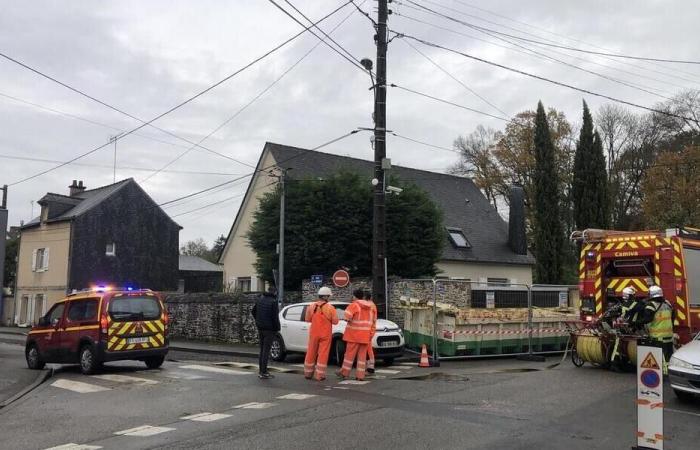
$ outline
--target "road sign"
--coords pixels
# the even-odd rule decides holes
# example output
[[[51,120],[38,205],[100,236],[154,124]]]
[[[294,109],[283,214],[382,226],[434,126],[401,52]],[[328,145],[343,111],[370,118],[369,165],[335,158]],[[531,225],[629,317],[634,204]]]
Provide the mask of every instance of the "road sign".
[[[333,274],[332,279],[333,282],[336,287],[341,288],[348,286],[350,282],[350,277],[347,271],[340,269],[342,270],[338,270]]]
[[[321,285],[323,282],[323,275],[311,275],[311,283],[315,285]]]
[[[637,449],[652,449],[663,450],[664,437],[663,432],[663,375],[662,371],[663,359],[662,349],[657,347],[643,346],[638,346],[637,356]]]
[[[559,297],[558,301],[560,309],[561,308],[567,308],[568,306],[568,292],[559,292]]]

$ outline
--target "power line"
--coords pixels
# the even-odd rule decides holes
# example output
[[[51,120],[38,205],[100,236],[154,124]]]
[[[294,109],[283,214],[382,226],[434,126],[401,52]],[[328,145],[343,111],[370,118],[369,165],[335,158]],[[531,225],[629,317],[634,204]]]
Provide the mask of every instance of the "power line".
[[[457,150],[422,141],[402,135],[395,132],[391,132],[390,134],[396,137],[416,143],[429,147],[453,153],[461,154],[461,152]]]
[[[306,26],[274,0],[267,0],[279,9],[286,15],[308,31],[318,39],[349,62],[354,66],[363,72],[366,70],[360,64],[358,59],[343,47],[335,41],[316,25],[319,23],[314,23],[309,19],[288,1],[286,2],[307,20],[312,24],[310,26]],[[313,27],[319,29],[322,33],[338,46],[341,50],[338,49],[324,40],[309,28]],[[344,6],[352,2],[351,0],[343,5]]]
[[[559,48],[577,52],[606,56],[617,58],[629,59],[645,61],[664,62],[669,63],[688,64],[699,65],[700,61],[690,60],[669,59],[635,56],[616,53],[602,52],[580,49],[573,47],[545,42],[543,41],[526,38],[505,33],[483,27],[474,24],[473,26],[505,36],[520,40],[537,44]],[[433,11],[428,8],[417,3],[411,0],[404,0],[419,7],[431,11]]]
[[[246,192],[244,192],[210,203],[200,207],[183,212],[179,213],[170,217],[174,218],[196,212],[217,205],[239,198],[245,196]],[[272,182],[252,190],[251,193],[268,187],[277,183],[277,181]]]
[[[499,36],[500,32],[490,30],[455,18],[418,4],[410,0],[406,0],[411,3],[417,5],[420,9],[444,19],[449,20],[475,30],[519,48],[531,53],[555,62],[593,75],[624,86],[636,89],[651,95],[657,96],[666,100],[672,100],[671,98],[649,90],[654,88],[639,85],[622,80],[597,72],[578,66],[532,49]]]
[[[558,38],[562,38],[605,51],[610,51],[609,49],[572,37],[550,31],[545,28],[514,19],[487,9],[475,6],[459,0],[454,0],[455,2],[467,7],[481,11],[494,16],[499,17],[511,22],[517,23],[536,30],[549,34]],[[602,58],[616,63],[677,79],[693,83],[698,83],[698,79],[688,79],[669,72],[656,70],[640,65],[605,56],[599,55]],[[488,20],[482,17],[469,14],[453,8],[453,11],[458,12],[463,15],[470,17],[527,35],[554,43],[561,42],[561,40],[552,40],[533,33]],[[645,63],[657,67],[666,69],[668,67],[651,61]],[[677,69],[673,69],[678,73],[682,73],[694,77],[698,75]],[[637,74],[636,76],[654,80],[654,79]],[[675,86],[684,89],[688,89],[685,87],[673,84]],[[614,68],[617,71],[622,69]]]
[[[120,133],[125,131],[123,129],[89,119],[70,113],[43,105],[28,101],[17,97],[2,93],[0,93],[0,97],[3,97],[38,109],[43,110],[87,123],[120,132]],[[185,148],[189,148],[184,145],[162,140],[140,133],[132,133],[136,136],[156,142],[173,146]]]
[[[641,105],[586,89],[578,87],[542,76],[534,74],[518,69],[501,64],[444,46],[419,38],[399,32],[395,32],[400,37],[408,38],[421,43],[427,46],[438,48],[487,64],[536,79],[560,86],[580,92],[599,97],[612,101],[652,112],[700,124],[698,120],[654,108]]]
[[[355,0],[351,0],[351,2],[360,13],[364,16],[376,27],[377,23],[367,12],[363,10],[360,6],[365,3],[364,1],[359,5],[358,5],[353,1]]]
[[[404,40],[403,42],[405,43],[417,52],[421,56],[426,59],[440,70],[462,86],[467,90],[483,101],[490,106],[505,116],[510,116],[508,114],[488,100],[479,94],[463,82],[457,78],[441,66],[435,61],[427,55],[419,50],[418,48],[408,41]]]
[[[240,108],[231,116],[200,140],[197,144],[200,144],[226,126],[244,111],[270,90],[280,81],[313,52],[323,41],[318,41],[315,45],[271,83],[261,91],[248,102]],[[190,152],[195,147],[194,145],[178,155],[166,164],[142,180],[142,183],[147,181],[165,169],[170,166]],[[332,33],[348,20],[356,11],[352,11],[330,31]]]
[[[135,132],[170,113],[189,103],[222,84],[269,56],[297,38],[307,31],[310,31],[308,27],[304,26],[304,30],[301,31],[234,72],[226,77],[173,107],[150,120],[122,134],[120,138],[127,136]],[[10,184],[12,186],[25,182],[72,163],[111,144],[111,140],[104,144],[90,150],[70,160],[60,164],[54,167],[24,178]],[[346,2],[316,22],[316,24],[320,23],[335,14],[350,3]],[[27,66],[27,68],[44,76],[45,75]],[[18,61],[11,59],[11,60],[19,63]],[[6,56],[0,53],[1,56]],[[241,163],[247,165],[247,163]]]
[[[12,155],[0,154],[0,158],[5,159],[49,163],[61,163],[60,160],[37,158],[33,157],[25,157]],[[167,172],[172,173],[184,174],[203,175],[225,176],[240,175],[235,173],[234,173],[199,171],[177,170],[167,170]],[[77,162],[73,164],[77,166],[100,168],[105,168],[112,169],[113,165],[100,164],[78,163]],[[119,170],[147,171],[145,172],[156,170],[151,168],[127,166],[117,166]]]
[[[462,105],[440,98],[421,92],[398,85],[392,83],[388,86],[403,90],[414,94],[434,100],[443,103],[463,109],[476,113],[507,122],[511,119],[498,116],[485,112]]]
[[[317,146],[311,149],[303,150],[296,155],[255,171],[222,183],[177,198],[159,204],[156,206],[165,206],[198,195],[235,182],[251,176],[258,172],[264,172],[279,166],[284,163],[293,159],[300,157],[309,152],[318,150],[322,148],[337,142],[357,133],[363,130],[356,129]]]

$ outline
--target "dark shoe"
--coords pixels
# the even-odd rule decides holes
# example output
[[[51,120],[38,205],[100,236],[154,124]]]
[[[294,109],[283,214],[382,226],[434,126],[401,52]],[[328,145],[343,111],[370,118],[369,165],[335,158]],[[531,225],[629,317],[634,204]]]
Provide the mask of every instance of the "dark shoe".
[[[368,368],[366,369],[368,373],[373,374],[375,373],[375,369],[373,368]]]
[[[304,376],[305,379],[310,380],[314,377],[311,376]]]
[[[338,379],[344,380],[348,378],[341,373],[343,372],[337,371],[335,374]]]
[[[274,375],[273,375],[269,373],[264,373],[266,374],[263,374],[266,379],[270,379],[274,378]]]
[[[326,380],[326,378],[324,377],[322,378],[320,378],[316,381],[321,382],[322,382]]]

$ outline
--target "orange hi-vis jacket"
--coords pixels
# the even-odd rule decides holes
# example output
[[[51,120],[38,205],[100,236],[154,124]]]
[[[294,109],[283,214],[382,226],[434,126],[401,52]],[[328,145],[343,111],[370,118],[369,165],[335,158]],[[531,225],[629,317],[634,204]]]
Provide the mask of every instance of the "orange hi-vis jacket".
[[[306,307],[305,322],[311,322],[310,333],[309,331],[310,336],[315,336],[321,338],[326,338],[330,339],[332,335],[332,325],[337,324],[339,321],[335,308],[327,302],[320,300]]]
[[[369,344],[371,340],[372,327],[376,327],[376,306],[374,309],[372,302],[364,300],[355,300],[345,309],[345,320],[348,322],[343,337],[344,342],[352,342],[362,344]]]

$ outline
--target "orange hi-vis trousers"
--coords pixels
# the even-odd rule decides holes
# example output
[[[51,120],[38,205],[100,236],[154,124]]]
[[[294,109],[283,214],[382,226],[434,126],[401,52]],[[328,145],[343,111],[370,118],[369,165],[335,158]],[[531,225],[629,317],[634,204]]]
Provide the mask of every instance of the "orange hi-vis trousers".
[[[306,378],[310,378],[315,375],[316,380],[322,381],[326,378],[327,365],[329,357],[329,353],[332,339],[328,338],[319,338],[321,337],[310,335],[304,365],[304,374]]]
[[[348,377],[352,368],[355,359],[357,359],[356,374],[357,380],[363,380],[365,376],[367,355],[368,344],[363,344],[352,342],[347,342],[347,347],[345,352],[344,359],[340,372],[344,377]]]
[[[367,353],[368,359],[367,364],[367,368],[371,369],[375,369],[375,357],[372,345],[369,343],[367,349]]]

